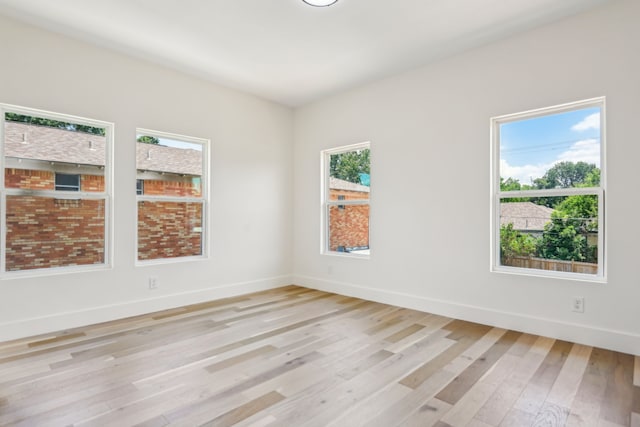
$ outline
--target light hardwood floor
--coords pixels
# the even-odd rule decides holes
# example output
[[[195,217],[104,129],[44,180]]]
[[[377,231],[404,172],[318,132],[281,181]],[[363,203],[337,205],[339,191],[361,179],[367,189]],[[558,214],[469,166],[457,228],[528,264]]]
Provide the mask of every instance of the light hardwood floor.
[[[452,319],[421,312],[298,287],[293,286],[22,340],[0,343],[0,426],[175,426],[397,426],[604,426],[640,426],[640,357]]]

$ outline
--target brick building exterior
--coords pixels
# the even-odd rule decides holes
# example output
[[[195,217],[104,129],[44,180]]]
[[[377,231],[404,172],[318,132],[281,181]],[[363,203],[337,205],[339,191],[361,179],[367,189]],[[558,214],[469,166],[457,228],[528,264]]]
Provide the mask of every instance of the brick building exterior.
[[[90,193],[105,191],[104,171],[106,154],[106,140],[104,136],[9,121],[5,121],[4,153],[5,157],[4,188],[26,191],[9,194],[6,200],[6,248],[5,267],[7,271],[14,271],[67,266],[101,264],[105,262],[105,199],[69,198],[69,191],[65,192],[65,197],[51,197],[51,193],[40,195],[36,191],[56,191],[56,173],[77,176],[78,186],[77,191]],[[139,201],[138,258],[143,260],[194,255],[200,255],[202,246],[202,203]],[[176,197],[197,197],[201,195],[200,177],[202,169],[201,152],[157,145],[137,143],[138,166],[142,165],[146,168],[138,171],[138,179],[143,180],[144,195]]]
[[[369,213],[370,209],[368,204],[364,205],[346,205],[330,206],[329,211],[329,251],[348,251],[356,249],[369,249]],[[365,200],[369,199],[370,188],[366,186],[337,179],[332,177],[329,182],[329,200]]]

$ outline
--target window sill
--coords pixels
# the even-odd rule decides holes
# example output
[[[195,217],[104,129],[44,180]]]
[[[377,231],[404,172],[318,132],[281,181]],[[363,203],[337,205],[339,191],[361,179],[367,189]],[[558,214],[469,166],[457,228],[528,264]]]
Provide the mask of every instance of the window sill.
[[[589,274],[573,273],[547,270],[527,269],[514,267],[498,266],[494,266],[490,269],[492,273],[544,278],[584,282],[602,284],[606,284],[607,280],[606,276],[602,276]]]
[[[370,254],[361,254],[346,252],[342,252],[329,251],[325,252],[321,252],[321,255],[334,257],[347,258],[355,259],[368,260],[370,259]]]

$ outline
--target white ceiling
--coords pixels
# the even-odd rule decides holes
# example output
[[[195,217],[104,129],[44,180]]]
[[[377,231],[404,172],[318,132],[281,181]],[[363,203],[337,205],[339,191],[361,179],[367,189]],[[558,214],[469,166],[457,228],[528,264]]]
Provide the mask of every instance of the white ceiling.
[[[316,8],[294,0],[0,0],[0,13],[55,31],[142,58],[286,105],[299,106],[333,93],[428,63],[437,59],[575,14],[611,0],[340,0],[331,7]]]

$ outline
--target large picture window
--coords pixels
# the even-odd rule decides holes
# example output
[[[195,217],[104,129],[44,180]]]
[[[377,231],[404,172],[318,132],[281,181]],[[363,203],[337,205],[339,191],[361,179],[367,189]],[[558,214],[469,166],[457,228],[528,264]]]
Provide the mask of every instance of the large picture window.
[[[109,243],[111,188],[111,154],[113,127],[110,123],[8,105],[0,105],[2,118],[1,135],[2,153],[1,160],[3,173],[0,177],[1,263],[3,274],[61,271],[105,267],[110,265]]]
[[[208,140],[142,129],[137,129],[136,162],[137,174],[136,178],[137,210],[137,262],[162,262],[168,260],[182,260],[206,256],[206,226],[208,145]]]
[[[322,152],[323,186],[323,233],[322,252],[327,253],[367,257],[370,253],[369,235],[370,193],[370,147],[369,142],[328,150]]]
[[[493,157],[492,264],[494,271],[499,271],[601,281],[605,279],[604,199],[605,193],[604,142],[605,104],[603,97],[534,111],[492,118]]]

